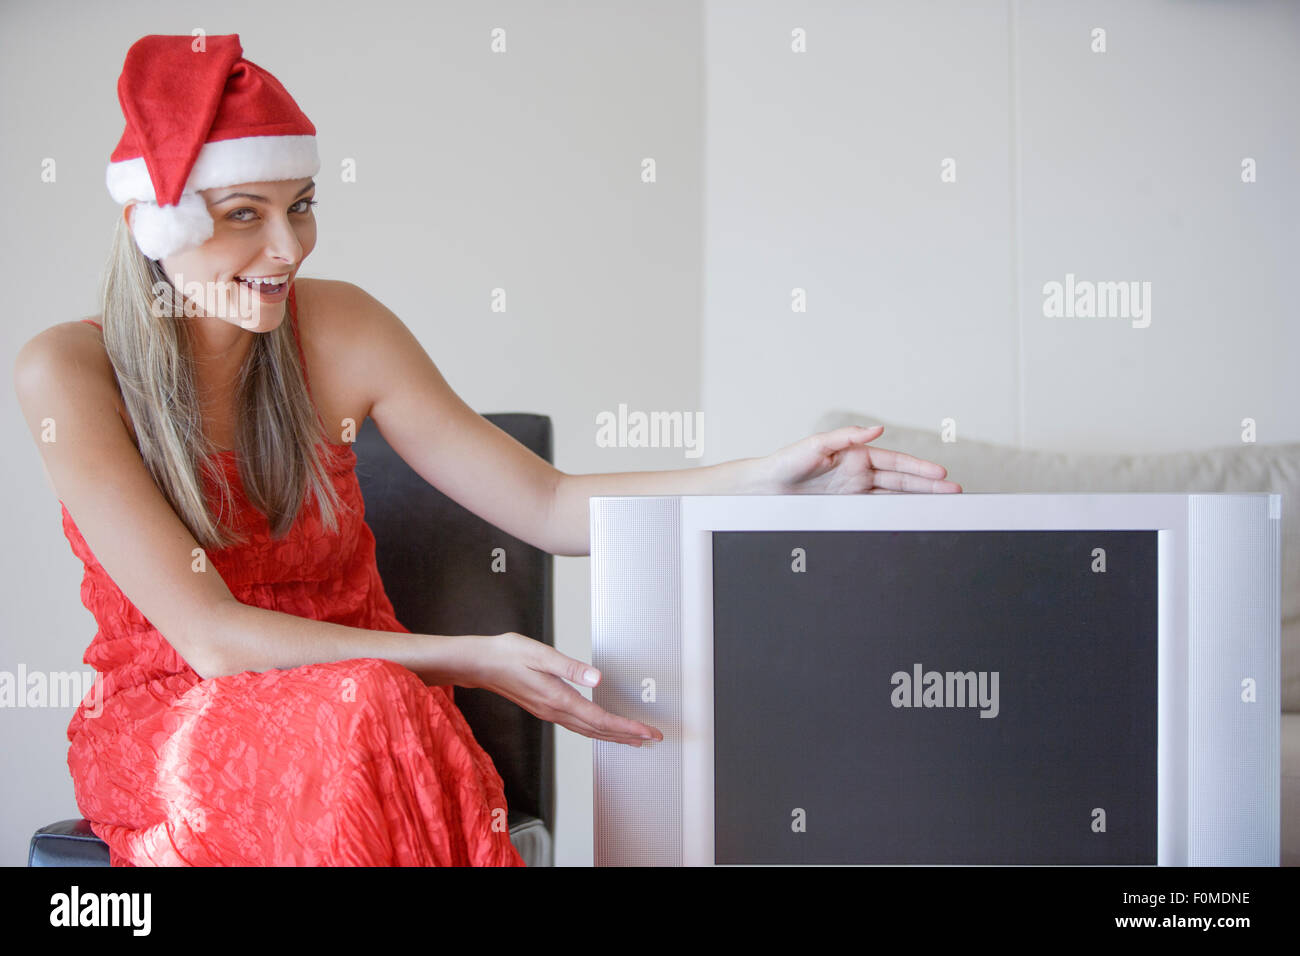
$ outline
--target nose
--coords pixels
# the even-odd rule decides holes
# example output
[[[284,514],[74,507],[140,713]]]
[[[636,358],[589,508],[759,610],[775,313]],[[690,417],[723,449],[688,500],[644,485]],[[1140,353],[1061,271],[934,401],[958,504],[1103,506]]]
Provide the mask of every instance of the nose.
[[[267,243],[266,250],[269,256],[292,267],[302,258],[303,247],[292,225],[286,217],[282,216],[271,219],[267,233]]]

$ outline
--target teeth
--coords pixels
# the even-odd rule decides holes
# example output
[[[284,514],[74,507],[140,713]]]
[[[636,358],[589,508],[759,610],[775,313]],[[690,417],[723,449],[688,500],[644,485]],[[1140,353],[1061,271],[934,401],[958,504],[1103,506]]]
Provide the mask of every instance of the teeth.
[[[241,281],[253,284],[259,284],[276,285],[281,284],[287,281],[289,275],[285,275],[276,277],[263,277],[259,278],[251,277],[236,277]]]

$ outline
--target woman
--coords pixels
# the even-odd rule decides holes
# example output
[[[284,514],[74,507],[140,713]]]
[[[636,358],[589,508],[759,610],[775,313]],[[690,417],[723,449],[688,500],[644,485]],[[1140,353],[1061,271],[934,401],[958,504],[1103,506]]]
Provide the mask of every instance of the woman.
[[[127,127],[108,167],[109,192],[124,206],[105,279],[101,318],[51,327],[23,346],[14,369],[19,398],[63,507],[65,534],[86,567],[81,596],[100,627],[83,658],[101,677],[69,724],[69,762],[79,808],[109,847],[113,865],[190,864],[521,865],[507,833],[502,781],[453,702],[452,686],[483,687],[588,737],[638,746],[663,734],[646,724],[607,713],[565,682],[595,686],[595,669],[523,635],[413,635],[397,621],[379,578],[349,444],[367,416],[412,467],[455,500],[519,538],[556,554],[587,554],[587,499],[594,494],[961,491],[938,465],[863,446],[881,430],[847,429],[812,437],[770,456],[680,472],[568,477],[538,458],[461,403],[400,319],[350,283],[296,278],[314,244],[315,128],[273,76],[243,58],[237,35],[202,38],[149,36],[131,46],[118,87]]]

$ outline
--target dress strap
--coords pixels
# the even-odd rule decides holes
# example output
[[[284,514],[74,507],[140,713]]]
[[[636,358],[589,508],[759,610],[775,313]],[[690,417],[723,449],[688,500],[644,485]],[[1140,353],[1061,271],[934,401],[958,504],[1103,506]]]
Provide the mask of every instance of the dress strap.
[[[329,436],[330,431],[312,395],[305,357],[301,342],[297,313],[295,286],[291,285],[287,302],[290,322],[304,382],[309,400],[324,435]]]
[[[297,316],[296,298],[295,294],[296,286],[290,285],[287,303],[291,327],[302,373],[307,388],[309,399],[311,396],[311,391],[304,351],[302,347]]]
[[[98,328],[102,331],[102,327],[100,323],[96,322],[92,319],[87,318],[80,320],[93,325]]]

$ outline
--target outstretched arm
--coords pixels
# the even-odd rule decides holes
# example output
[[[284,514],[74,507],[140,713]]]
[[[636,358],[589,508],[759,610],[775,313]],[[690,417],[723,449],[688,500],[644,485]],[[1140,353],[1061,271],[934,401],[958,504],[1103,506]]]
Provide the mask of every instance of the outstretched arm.
[[[741,459],[709,466],[672,470],[603,474],[561,475],[556,488],[550,536],[557,555],[583,556],[590,554],[590,498],[594,496],[650,495],[722,495],[763,493],[756,467],[760,459]]]
[[[364,384],[370,417],[393,450],[432,486],[487,522],[539,549],[552,551],[551,510],[560,471],[468,406],[453,390],[413,333],[392,311],[352,283],[333,281],[328,284],[337,321],[332,332],[332,360],[342,365],[349,380]]]
[[[338,360],[349,363],[349,374],[370,386],[370,415],[392,448],[426,480],[467,509],[514,536],[554,555],[589,555],[589,500],[592,496],[651,495],[891,493],[902,492],[950,493],[962,491],[941,466],[902,453],[867,447],[884,429],[852,427],[812,435],[762,458],[747,458],[699,468],[611,474],[569,475],[558,470],[471,409],[454,392],[409,329],[393,313],[358,287],[345,283],[333,283],[345,321],[337,350]]]
[[[903,453],[870,447],[866,444],[883,434],[883,426],[868,428],[852,426],[810,436],[764,457],[741,459],[707,467],[651,472],[579,475],[561,474],[555,493],[550,539],[556,543],[555,554],[580,555],[590,554],[589,498],[593,496],[644,495],[691,495],[896,493],[961,493],[961,485],[947,480],[944,467]]]

